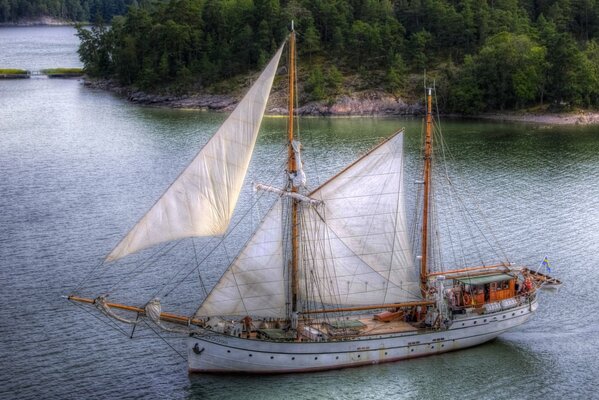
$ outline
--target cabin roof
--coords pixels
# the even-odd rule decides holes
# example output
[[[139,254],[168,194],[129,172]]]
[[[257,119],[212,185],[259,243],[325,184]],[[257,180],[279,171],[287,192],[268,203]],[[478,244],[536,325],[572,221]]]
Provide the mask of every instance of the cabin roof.
[[[510,275],[506,274],[492,274],[494,275],[489,275],[469,277],[465,277],[457,279],[456,280],[464,284],[477,285],[481,285],[494,282],[509,280],[514,279],[514,277]]]

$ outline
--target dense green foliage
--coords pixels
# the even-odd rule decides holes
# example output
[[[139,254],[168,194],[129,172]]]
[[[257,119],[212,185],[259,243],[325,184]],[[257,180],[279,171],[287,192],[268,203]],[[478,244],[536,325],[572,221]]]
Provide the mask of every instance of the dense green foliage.
[[[114,18],[111,29],[100,25],[78,31],[82,42],[79,52],[87,72],[93,76],[116,77],[124,84],[150,89],[165,88],[184,91],[231,81],[235,77],[262,66],[287,34],[289,21],[294,20],[299,36],[299,56],[303,66],[306,95],[303,100],[328,99],[344,90],[379,89],[404,96],[421,88],[423,83],[410,83],[410,73],[421,75],[426,69],[429,79],[435,78],[444,110],[468,113],[500,109],[513,109],[545,104],[561,107],[597,107],[599,101],[599,0],[256,0],[170,0],[133,6],[124,17]]]
[[[27,74],[28,72],[27,70],[19,69],[0,69],[0,74],[10,75],[14,75]]]
[[[90,21],[100,17],[106,21],[110,21],[114,15],[124,15],[130,5],[137,6],[140,1],[136,0],[0,0],[0,23],[16,23],[25,20],[35,19],[41,17],[51,17],[66,21]]]

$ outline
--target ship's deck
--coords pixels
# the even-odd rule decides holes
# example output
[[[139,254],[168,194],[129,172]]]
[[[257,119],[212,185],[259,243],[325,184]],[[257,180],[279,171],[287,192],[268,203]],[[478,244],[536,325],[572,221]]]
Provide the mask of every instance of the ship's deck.
[[[370,335],[381,334],[400,333],[417,331],[418,329],[411,324],[402,320],[398,320],[387,322],[378,321],[371,318],[362,318],[358,320],[365,325],[367,326],[359,332],[361,334],[366,334]]]

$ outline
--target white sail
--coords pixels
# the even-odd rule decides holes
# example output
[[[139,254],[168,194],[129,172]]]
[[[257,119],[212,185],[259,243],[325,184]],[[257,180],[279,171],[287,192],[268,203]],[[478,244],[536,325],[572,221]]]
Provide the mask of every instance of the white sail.
[[[219,235],[226,231],[239,196],[246,173],[282,51],[281,47],[242,100],[224,123],[188,166],[151,208],[111,252],[105,260],[112,261],[159,243],[187,237]]]
[[[412,261],[405,216],[403,193],[403,133],[400,132],[379,146],[335,177],[310,194],[311,198],[322,200],[324,205],[307,208],[302,221],[302,256],[301,283],[302,297],[327,304],[344,305],[375,305],[420,299],[418,275]]]
[[[196,314],[201,317],[210,316],[233,316],[256,315],[267,317],[284,317],[286,297],[283,258],[283,236],[281,199],[277,199],[276,203],[265,216],[257,230],[244,248],[224,274],[205,300]]]

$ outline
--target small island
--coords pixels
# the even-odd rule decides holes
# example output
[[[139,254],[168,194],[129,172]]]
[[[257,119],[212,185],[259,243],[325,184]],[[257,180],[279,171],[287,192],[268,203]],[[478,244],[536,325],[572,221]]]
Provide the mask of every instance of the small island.
[[[158,106],[230,110],[286,36],[292,19],[298,33],[298,56],[303,66],[298,72],[300,113],[308,115],[406,115],[422,113],[422,88],[433,83],[437,89],[439,112],[449,115],[526,120],[548,115],[568,123],[596,123],[599,104],[599,2],[576,3],[568,0],[546,2],[526,1],[479,1],[465,0],[395,1],[337,0],[317,2],[307,0],[285,1],[200,0],[148,2],[113,0],[110,7],[101,7],[102,1],[94,2],[86,8],[83,0],[70,2],[60,10],[53,8],[53,2],[39,0],[40,6],[18,15],[15,7],[9,14],[0,14],[0,23],[16,23],[45,14],[64,22],[96,20],[94,24],[77,27],[81,45],[79,51],[89,85],[120,92],[133,102]],[[283,113],[286,106],[277,92],[281,86],[276,78],[274,99],[269,106],[270,113]]]
[[[29,78],[29,71],[21,69],[0,69],[0,79],[25,79]]]

